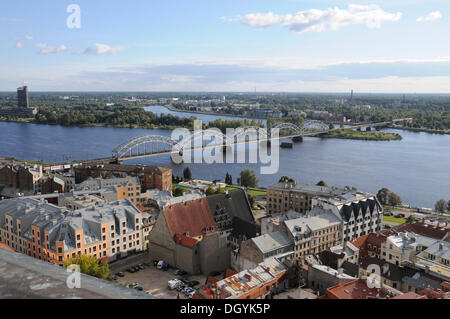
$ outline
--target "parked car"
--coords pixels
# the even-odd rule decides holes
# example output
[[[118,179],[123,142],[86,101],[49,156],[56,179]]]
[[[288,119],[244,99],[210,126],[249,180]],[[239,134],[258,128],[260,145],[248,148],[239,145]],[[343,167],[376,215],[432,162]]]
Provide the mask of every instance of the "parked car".
[[[186,296],[187,296],[193,292],[194,291],[196,290],[193,289],[188,287],[184,289],[183,292]]]
[[[181,280],[185,285],[189,285],[190,281],[186,278],[180,278],[180,282]]]
[[[176,279],[172,280],[171,280],[168,282],[168,286],[169,290],[174,290],[182,286],[183,284],[180,280]]]
[[[183,270],[179,269],[174,272],[174,274],[178,276],[183,276],[187,275],[187,272]]]
[[[126,275],[122,272],[120,272],[116,274],[118,277],[123,277]]]
[[[165,261],[159,261],[157,265],[157,269],[161,270],[162,268],[163,270],[164,262]]]
[[[138,286],[133,289],[135,289],[139,291],[143,291],[143,288],[139,286]]]
[[[135,273],[136,272],[134,268],[135,267],[132,267],[127,270],[129,273]]]
[[[139,272],[141,270],[140,267],[136,266],[134,268],[135,272]]]
[[[153,266],[156,267],[158,266],[159,262],[158,260],[154,260],[153,262]]]
[[[165,263],[164,263],[162,267],[163,272],[164,271],[168,271],[169,267],[169,264]]]
[[[113,278],[114,281],[117,281],[118,280],[118,276],[116,275],[114,275]]]

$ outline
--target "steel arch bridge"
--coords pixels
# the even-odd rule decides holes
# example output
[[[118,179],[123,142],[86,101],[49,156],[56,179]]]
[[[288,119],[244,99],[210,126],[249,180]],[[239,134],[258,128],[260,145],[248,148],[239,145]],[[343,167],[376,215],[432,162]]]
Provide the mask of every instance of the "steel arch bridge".
[[[267,130],[261,127],[249,126],[236,128],[233,135],[228,136],[215,129],[209,129],[204,131],[196,132],[178,141],[176,141],[168,137],[156,135],[144,135],[133,138],[121,144],[112,151],[112,157],[116,159],[130,158],[160,154],[166,154],[179,152],[180,154],[185,150],[192,149],[192,144],[197,140],[207,137],[215,137],[222,141],[223,146],[230,146],[238,142],[248,142],[257,141],[257,136],[262,136],[270,139],[273,130],[278,129],[282,132],[289,132],[289,136],[297,136],[302,137],[306,135],[322,134],[330,130],[328,125],[320,121],[306,121],[301,125],[297,125],[290,123],[278,123]],[[257,133],[257,135],[254,140],[250,139],[251,135]],[[242,141],[242,137],[249,136],[249,140]]]
[[[131,139],[123,143],[117,147],[112,151],[112,157],[118,159],[125,157],[128,155],[132,156],[133,150],[137,152],[139,156],[140,147],[144,146],[144,154],[152,154],[164,151],[164,148],[159,146],[171,147],[171,149],[179,143],[165,136],[153,135],[143,135]],[[150,145],[150,153],[146,151]]]

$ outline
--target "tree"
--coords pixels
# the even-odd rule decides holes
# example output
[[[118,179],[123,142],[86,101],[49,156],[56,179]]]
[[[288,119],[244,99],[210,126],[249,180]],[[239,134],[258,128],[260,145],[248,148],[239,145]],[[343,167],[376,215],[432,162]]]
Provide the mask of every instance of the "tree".
[[[281,183],[297,183],[294,179],[287,176],[283,176],[279,181]]]
[[[382,205],[387,205],[390,193],[391,193],[389,189],[385,188],[383,188],[378,192],[377,197],[378,199]]]
[[[320,181],[317,185],[317,186],[328,187],[327,183],[323,181]]]
[[[112,281],[112,275],[110,272],[108,263],[97,260],[94,256],[81,255],[74,258],[66,259],[63,264],[64,267],[67,268],[71,265],[76,265],[80,266],[80,272],[84,274],[105,280]]]
[[[254,171],[247,169],[248,170],[243,170],[240,175],[240,178],[241,186],[248,187],[256,188],[257,187],[259,182]]]
[[[248,195],[248,199],[251,207],[252,209],[256,203],[256,197],[253,195]]]
[[[231,185],[233,184],[233,180],[232,176],[228,173],[226,175],[225,182],[227,185]]]
[[[173,196],[176,197],[180,197],[184,195],[185,191],[185,190],[179,187],[175,187],[173,191]]]
[[[445,200],[442,199],[437,202],[436,201],[435,207],[435,211],[441,214],[445,214],[444,213],[447,207],[447,204]]]
[[[189,167],[188,167],[184,169],[183,174],[184,180],[188,181],[192,180],[192,175],[191,171]]]
[[[450,199],[447,204],[447,211],[450,211]]]
[[[389,195],[388,203],[389,205],[394,207],[403,205],[402,204],[402,201],[400,197],[400,196],[395,193],[391,192]]]

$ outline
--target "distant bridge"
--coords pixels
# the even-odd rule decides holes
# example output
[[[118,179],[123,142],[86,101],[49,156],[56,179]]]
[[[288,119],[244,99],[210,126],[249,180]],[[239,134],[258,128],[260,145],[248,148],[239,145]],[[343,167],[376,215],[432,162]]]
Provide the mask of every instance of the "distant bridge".
[[[234,135],[229,136],[217,131],[212,134],[211,130],[200,131],[201,134],[191,134],[188,139],[184,139],[177,141],[165,136],[155,135],[150,134],[136,137],[124,142],[113,150],[111,157],[82,161],[75,163],[67,163],[68,165],[97,164],[111,163],[114,162],[119,163],[128,160],[164,155],[183,154],[183,152],[214,148],[221,146],[226,147],[241,144],[245,144],[253,142],[269,142],[275,139],[271,135],[272,130],[279,129],[281,135],[276,139],[287,139],[291,138],[295,142],[301,142],[305,136],[321,136],[342,128],[335,128],[331,129],[329,124],[319,121],[307,120],[302,125],[298,125],[291,123],[278,123],[267,130],[261,127],[242,127],[235,129]],[[357,123],[347,128],[355,130],[365,130],[369,131],[373,128],[378,129],[389,127],[398,123],[407,123],[412,122],[413,118],[403,118],[379,123]],[[223,144],[195,146],[195,142],[208,136],[222,138]],[[267,136],[267,138],[258,139],[258,136]]]

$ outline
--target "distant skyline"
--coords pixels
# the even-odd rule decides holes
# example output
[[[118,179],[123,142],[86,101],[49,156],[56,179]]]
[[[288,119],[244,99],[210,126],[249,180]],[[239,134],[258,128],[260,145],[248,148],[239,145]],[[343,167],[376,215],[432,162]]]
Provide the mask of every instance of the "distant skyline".
[[[447,33],[450,28],[450,2],[446,0],[341,1],[337,0],[233,0],[161,1],[133,0],[126,2],[75,0],[68,1],[54,0],[32,1],[18,0],[0,3],[0,91],[14,91],[27,80],[31,91],[84,91],[161,92],[165,91],[192,92],[254,92],[256,87],[257,92],[340,93],[354,91],[364,93],[450,93],[450,44]],[[81,29],[69,29],[66,22],[70,14],[66,8],[71,4],[77,4],[81,9]]]

